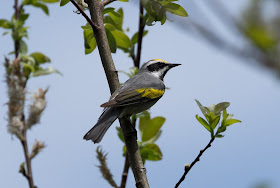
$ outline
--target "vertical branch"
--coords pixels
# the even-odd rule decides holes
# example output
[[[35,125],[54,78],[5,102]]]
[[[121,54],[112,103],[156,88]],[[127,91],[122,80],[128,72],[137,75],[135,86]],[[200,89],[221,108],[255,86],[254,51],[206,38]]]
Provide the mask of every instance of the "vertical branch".
[[[143,5],[142,4],[141,0],[139,2],[139,17],[138,34],[137,51],[136,58],[133,53],[131,57],[132,57],[134,64],[134,66],[138,68],[139,70],[140,64],[141,55],[142,45],[143,33],[145,25],[145,21],[143,13],[144,13]],[[128,159],[128,155],[126,155],[125,158],[125,163],[124,167],[121,181],[121,185],[120,188],[125,188],[127,179],[127,177],[130,165]],[[134,128],[136,125],[136,118],[132,124]]]
[[[102,13],[103,5],[97,0],[88,0],[87,2],[89,6],[89,10],[93,21],[98,27],[98,29],[94,31],[94,33],[102,63],[107,79],[110,89],[111,93],[112,93],[119,88],[119,81],[118,77],[110,51],[109,45],[104,26]],[[137,138],[134,130],[129,119],[130,118],[120,118],[119,120],[123,132],[128,154],[128,159],[135,178],[137,188],[148,188],[149,186],[146,175],[146,172],[142,160],[139,149],[138,150]]]
[[[31,159],[29,155],[28,145],[27,142],[26,137],[27,139],[26,132],[26,126],[24,125],[25,128],[24,129],[22,135],[21,143],[24,151],[25,158],[27,169],[27,173],[25,177],[27,178],[29,184],[29,188],[34,188],[34,185],[32,172],[31,163]]]
[[[20,11],[21,11],[18,5],[18,0],[15,0],[14,3],[15,15],[15,19],[19,20],[17,19],[19,19]],[[15,54],[15,58],[17,58],[19,54],[19,47],[20,45],[18,40],[14,40],[14,46]]]
[[[6,81],[8,88],[8,92],[9,100],[8,104],[9,108],[8,112],[9,116],[9,124],[8,129],[11,133],[16,135],[19,139],[22,145],[24,153],[27,172],[22,173],[27,179],[29,184],[29,188],[34,188],[33,176],[32,174],[31,159],[29,153],[27,141],[27,127],[25,121],[24,108],[25,100],[25,96],[26,92],[25,91],[26,81],[27,81],[25,77],[21,71],[21,60],[18,58],[20,45],[20,40],[14,40],[15,59],[10,63],[8,59],[5,59],[6,77]],[[18,0],[14,0],[15,19],[19,19],[20,13],[22,11],[23,5],[18,6]],[[25,172],[25,168],[23,165],[24,170]],[[17,32],[16,30],[13,32]]]
[[[135,67],[139,68],[140,64],[141,54],[142,45],[143,33],[145,25],[145,19],[143,13],[144,12],[143,7],[141,0],[139,2],[139,18],[138,35],[137,52],[135,61],[134,62]]]
[[[129,166],[128,155],[127,153],[125,157],[125,162],[123,171],[122,176],[120,188],[125,188],[126,186],[127,178],[130,165]]]

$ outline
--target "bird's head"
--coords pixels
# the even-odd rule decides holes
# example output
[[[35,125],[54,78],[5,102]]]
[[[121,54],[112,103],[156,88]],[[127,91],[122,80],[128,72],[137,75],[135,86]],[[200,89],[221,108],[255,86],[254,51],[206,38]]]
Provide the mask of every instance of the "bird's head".
[[[181,65],[182,64],[174,64],[168,63],[168,62],[161,59],[154,59],[147,62],[141,67],[139,71],[147,71],[149,72],[156,77],[162,80],[166,74],[171,68]]]

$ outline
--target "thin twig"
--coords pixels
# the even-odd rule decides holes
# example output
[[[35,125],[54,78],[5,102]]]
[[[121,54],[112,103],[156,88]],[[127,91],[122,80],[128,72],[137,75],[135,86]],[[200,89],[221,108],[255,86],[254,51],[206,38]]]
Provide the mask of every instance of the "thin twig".
[[[26,126],[23,127],[25,127],[22,132],[22,135],[21,142],[24,152],[26,165],[27,167],[27,173],[25,177],[27,178],[29,184],[29,188],[34,188],[34,185],[32,172],[31,163],[31,159],[29,155],[27,140],[25,139],[27,139],[26,132]]]
[[[120,188],[125,188],[126,186],[127,179],[128,173],[130,166],[128,158],[128,154],[126,152],[125,161],[124,167],[122,175],[121,184]],[[136,118],[132,118],[132,124],[135,129],[136,126]]]
[[[184,173],[178,182],[175,186],[175,188],[178,188],[179,186],[184,180],[186,176],[191,169],[200,159],[200,158],[205,151],[210,147],[211,147],[212,142],[215,140],[215,136],[213,137],[212,138],[207,145],[202,151],[201,149],[198,155],[195,159],[191,164],[192,165],[185,165],[185,171]]]
[[[21,11],[18,6],[18,0],[15,0],[14,3],[15,15],[15,19],[19,20],[17,19],[19,19],[20,11]],[[18,57],[19,53],[19,47],[20,43],[19,45],[19,40],[14,40],[15,57],[15,59]]]
[[[128,158],[128,154],[126,152],[125,162],[123,171],[122,176],[120,188],[125,188],[126,186],[127,179],[128,175],[129,167],[130,167]]]
[[[117,0],[104,0],[100,3],[104,6],[103,7]]]
[[[142,45],[143,33],[145,25],[144,14],[143,16],[144,11],[143,6],[141,1],[139,1],[139,18],[138,35],[137,51],[136,60],[134,62],[134,66],[138,68],[139,68],[140,64],[141,53]]]
[[[87,15],[75,1],[76,0],[70,0],[72,3],[84,17],[88,22],[91,26],[94,32],[95,31],[99,29],[99,28]]]

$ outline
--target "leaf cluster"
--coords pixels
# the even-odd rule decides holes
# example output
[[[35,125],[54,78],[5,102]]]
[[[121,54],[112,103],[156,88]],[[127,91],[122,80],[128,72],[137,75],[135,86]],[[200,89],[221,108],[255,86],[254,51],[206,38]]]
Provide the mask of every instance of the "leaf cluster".
[[[135,32],[130,38],[127,34],[128,29],[123,29],[123,20],[124,14],[122,8],[116,9],[112,7],[108,7],[103,9],[103,21],[111,52],[116,54],[117,49],[123,50],[126,53],[131,57],[135,57],[135,46],[138,41],[138,32]],[[146,11],[147,12],[143,15],[145,25],[151,26],[155,21],[161,21],[161,24],[164,24],[166,20],[166,12],[171,12],[169,13],[175,14],[179,16],[188,16],[187,12],[179,5],[172,2],[173,0],[151,0],[147,1],[145,0],[141,0],[142,3]],[[89,23],[85,24],[87,25],[82,26],[83,31],[84,39],[85,54],[90,54],[97,46],[93,31]],[[144,29],[143,33],[143,37],[147,35],[148,31]],[[63,2],[62,7],[66,1],[60,1]],[[126,3],[127,1],[122,0]]]
[[[28,47],[24,39],[28,39],[28,32],[29,27],[25,26],[25,21],[29,18],[29,14],[25,12],[25,6],[32,6],[37,8],[41,8],[47,15],[49,14],[48,9],[46,3],[54,3],[60,0],[23,0],[17,13],[13,14],[12,18],[10,20],[4,19],[0,19],[0,27],[1,27],[7,30],[3,35],[10,34],[15,43],[19,46],[18,50],[19,56],[18,56],[20,60],[22,68],[22,72],[27,79],[31,76],[38,76],[45,75],[53,73],[57,73],[61,74],[59,71],[52,67],[43,68],[42,65],[50,62],[50,58],[40,52],[35,52],[27,55],[28,51]],[[12,54],[17,52],[13,51],[9,53]]]
[[[162,159],[162,153],[158,145],[156,144],[155,143],[161,135],[162,131],[163,130],[160,130],[165,121],[165,117],[155,117],[151,119],[149,111],[145,111],[133,117],[134,118],[139,119],[139,129],[141,141],[138,141],[138,144],[140,151],[141,156],[144,164],[146,160],[154,161],[158,161]],[[117,127],[117,129],[118,135],[121,141],[125,143],[123,135],[120,127]],[[126,154],[126,147],[124,144],[123,149],[123,156],[127,155]]]
[[[228,102],[222,102],[216,105],[213,104],[208,107],[203,106],[198,100],[195,100],[205,118],[205,119],[197,115],[196,114],[196,118],[201,125],[210,132],[211,136],[211,138],[215,137],[220,138],[225,136],[221,134],[221,133],[225,132],[228,126],[232,125],[233,124],[241,122],[240,120],[232,118],[235,116],[232,114],[228,114],[226,109],[229,107],[230,103]],[[220,126],[217,125],[220,123]],[[216,128],[216,133],[215,131]]]
[[[147,14],[145,16],[146,20],[146,24],[149,26],[152,26],[155,22],[160,21],[162,26],[166,21],[167,19],[166,13],[168,12],[179,16],[185,17],[189,16],[188,15],[186,11],[183,7],[173,2],[177,1],[179,0],[141,0],[142,3],[145,9]]]

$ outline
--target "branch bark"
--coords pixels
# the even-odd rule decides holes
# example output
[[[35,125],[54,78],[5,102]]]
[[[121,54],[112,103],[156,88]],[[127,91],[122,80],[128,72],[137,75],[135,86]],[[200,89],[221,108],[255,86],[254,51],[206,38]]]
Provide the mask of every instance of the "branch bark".
[[[119,81],[116,69],[115,68],[110,49],[104,26],[102,14],[103,5],[97,0],[89,0],[87,1],[89,8],[90,13],[92,21],[97,24],[98,28],[94,33],[98,48],[102,63],[107,79],[110,89],[111,94],[119,88]],[[138,148],[137,139],[136,135],[129,119],[130,118],[119,118],[120,123],[126,144],[129,162],[135,178],[136,187],[141,188],[148,188],[149,186],[146,175],[146,173],[141,157],[140,152]]]
[[[126,186],[127,179],[130,165],[128,159],[128,154],[126,154],[124,167],[122,175],[121,183],[120,188],[125,188]]]
[[[211,147],[212,142],[214,141],[216,137],[215,136],[211,138],[211,139],[207,145],[202,151],[201,149],[198,155],[195,159],[191,164],[192,165],[187,164],[189,165],[185,165],[185,169],[184,173],[178,182],[175,186],[175,188],[178,188],[179,186],[184,180],[186,176],[191,169],[200,159],[200,158],[205,151],[210,147]]]
[[[143,34],[145,25],[145,21],[143,13],[144,13],[144,11],[143,6],[141,1],[139,1],[139,19],[138,34],[137,51],[136,59],[134,61],[134,66],[138,68],[139,68],[140,64],[141,55],[142,45]]]
[[[26,164],[27,169],[27,173],[25,177],[27,178],[29,185],[30,188],[34,188],[34,183],[33,179],[31,163],[31,159],[29,155],[29,153],[27,141],[26,138],[27,140],[26,131],[26,125],[24,125],[25,129],[24,127],[22,135],[23,133],[23,138],[21,138],[21,142],[24,152]]]
[[[17,57],[19,56],[20,42],[19,40],[14,40],[15,59],[10,66],[9,59],[5,59],[6,74],[7,78],[6,80],[8,88],[9,102],[8,101],[9,109],[9,129],[13,129],[14,131],[13,133],[17,135],[22,145],[24,153],[25,158],[25,162],[27,169],[27,173],[23,174],[27,179],[29,184],[29,188],[35,188],[33,179],[31,163],[31,159],[29,155],[27,140],[27,127],[25,121],[24,109],[25,99],[25,93],[26,79],[21,71],[20,59]],[[23,5],[18,5],[18,0],[14,0],[14,4],[15,18],[18,20],[23,7]],[[20,121],[16,123],[15,119]],[[9,70],[11,67],[12,71]]]
[[[74,6],[78,9],[79,13],[81,13],[85,18],[91,26],[93,30],[94,31],[95,31],[100,28],[98,28],[98,27],[87,15],[76,2],[75,0],[70,0]]]
[[[112,3],[113,2],[117,0],[104,0],[100,3],[102,3],[103,7],[107,5],[108,4]]]

